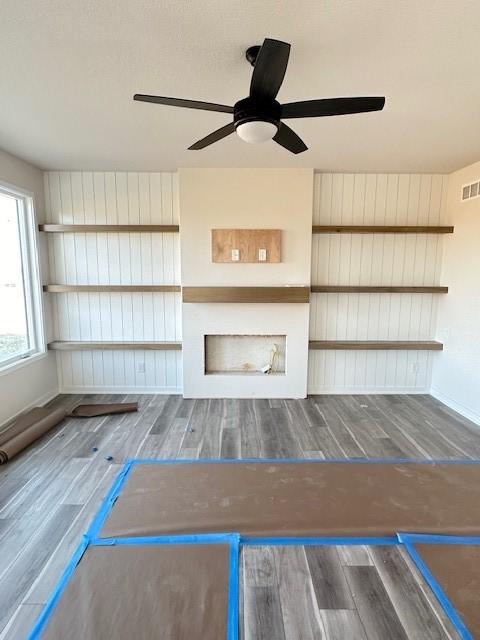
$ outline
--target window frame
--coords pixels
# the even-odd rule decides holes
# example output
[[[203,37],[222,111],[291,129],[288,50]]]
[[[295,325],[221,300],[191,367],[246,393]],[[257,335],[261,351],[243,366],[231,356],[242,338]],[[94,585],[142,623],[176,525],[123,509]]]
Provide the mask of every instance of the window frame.
[[[29,348],[5,360],[0,363],[0,375],[30,362],[46,354],[46,347],[44,325],[44,315],[41,273],[39,255],[38,231],[36,222],[34,193],[0,180],[0,194],[16,199],[17,203],[18,221],[25,308]]]

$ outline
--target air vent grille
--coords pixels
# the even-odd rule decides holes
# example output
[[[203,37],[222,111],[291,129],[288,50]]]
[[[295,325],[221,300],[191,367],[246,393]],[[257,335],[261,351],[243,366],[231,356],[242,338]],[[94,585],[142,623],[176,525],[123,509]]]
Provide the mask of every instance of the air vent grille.
[[[462,186],[461,200],[464,201],[474,198],[480,197],[480,179],[472,183]]]

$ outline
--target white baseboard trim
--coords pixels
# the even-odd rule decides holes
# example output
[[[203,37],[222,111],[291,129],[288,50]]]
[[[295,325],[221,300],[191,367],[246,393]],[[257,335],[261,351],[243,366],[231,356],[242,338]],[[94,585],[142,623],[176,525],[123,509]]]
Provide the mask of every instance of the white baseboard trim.
[[[461,403],[458,402],[447,396],[438,390],[432,387],[429,393],[435,398],[464,417],[471,421],[480,426],[480,414],[470,409]]]
[[[74,386],[72,387],[64,386],[60,388],[59,393],[66,394],[142,394],[175,395],[182,394],[182,389],[174,387],[153,387],[115,386],[111,387],[105,386],[90,386],[82,387]]]
[[[359,395],[370,394],[386,395],[409,394],[430,394],[430,389],[426,387],[364,387],[351,386],[347,387],[334,387],[308,388],[308,395],[338,395],[355,394]]]
[[[5,427],[14,421],[17,417],[35,407],[42,407],[58,395],[60,392],[58,388],[54,390],[46,393],[36,399],[23,407],[22,409],[12,416],[0,424],[0,432]]]

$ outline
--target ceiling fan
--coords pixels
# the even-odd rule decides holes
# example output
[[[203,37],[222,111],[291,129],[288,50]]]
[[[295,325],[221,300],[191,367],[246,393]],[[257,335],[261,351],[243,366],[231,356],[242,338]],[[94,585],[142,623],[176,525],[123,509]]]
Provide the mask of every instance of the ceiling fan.
[[[307,146],[295,132],[281,120],[293,118],[322,117],[383,110],[385,97],[348,97],[310,100],[290,103],[282,105],[275,99],[284,79],[290,51],[290,44],[280,41],[266,38],[261,46],[253,46],[246,50],[246,58],[254,68],[251,81],[249,96],[237,102],[233,107],[225,105],[199,101],[140,94],[134,94],[134,100],[159,104],[233,114],[233,121],[206,136],[189,147],[189,150],[200,150],[222,139],[236,131],[240,138],[246,142],[253,143],[263,142],[271,139],[291,152],[297,154],[307,150]]]

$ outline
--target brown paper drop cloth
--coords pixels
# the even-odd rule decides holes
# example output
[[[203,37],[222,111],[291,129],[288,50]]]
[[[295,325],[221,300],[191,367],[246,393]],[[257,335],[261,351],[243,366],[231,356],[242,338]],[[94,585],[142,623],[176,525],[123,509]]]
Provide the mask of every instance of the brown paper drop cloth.
[[[149,546],[135,546],[89,547],[81,560],[56,607],[42,635],[42,640],[192,640],[225,640],[227,628],[228,600],[229,545],[153,545]]]
[[[474,638],[480,639],[480,545],[468,545],[414,544],[415,548],[453,605]]]
[[[4,464],[43,435],[48,431],[68,417],[86,418],[138,411],[138,403],[129,403],[91,404],[77,405],[69,415],[64,407],[55,409],[38,407],[32,409],[21,416],[9,427],[0,434],[0,464]]]
[[[480,535],[480,464],[387,464],[309,463],[246,463],[142,464],[133,468],[101,531],[101,537],[141,536],[214,532],[236,532],[246,536],[391,536],[400,531],[465,535]]]
[[[138,402],[133,403],[119,403],[97,404],[87,404],[79,405],[73,409],[68,417],[86,418],[134,412],[138,411]]]
[[[0,434],[0,464],[4,464],[13,457],[58,424],[63,421],[66,415],[66,410],[62,408],[55,409],[47,408],[34,408],[18,418],[12,425]]]

